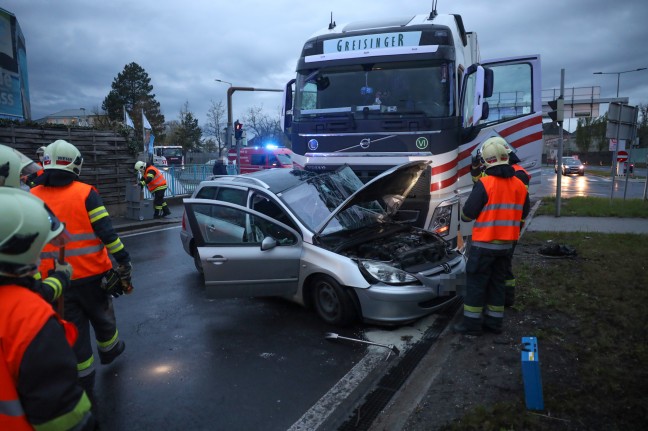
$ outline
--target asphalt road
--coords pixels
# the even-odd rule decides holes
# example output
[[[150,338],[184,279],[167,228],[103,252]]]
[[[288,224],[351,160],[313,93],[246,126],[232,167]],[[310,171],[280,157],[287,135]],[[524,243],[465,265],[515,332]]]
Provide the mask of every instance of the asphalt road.
[[[207,300],[191,259],[181,248],[178,228],[121,237],[133,258],[135,292],[114,300],[120,337],[127,343],[125,353],[111,365],[98,367],[96,390],[98,395],[101,430],[286,430],[294,423],[354,366],[365,356],[365,346],[335,343],[325,340],[324,333],[331,331],[313,312],[281,299],[253,299]],[[353,337],[359,328],[350,328],[337,333]]]
[[[360,325],[342,330],[324,325],[313,312],[281,299],[249,299],[207,300],[191,259],[181,248],[178,224],[166,229],[121,236],[133,258],[135,293],[115,300],[120,335],[127,343],[126,353],[113,364],[105,366],[98,365],[97,389],[102,430],[185,430],[313,430],[335,409],[341,416],[352,411],[353,397],[362,398],[362,391],[371,389],[358,384],[364,368],[384,373],[397,361],[386,357],[384,350],[351,343],[336,343],[325,340],[324,335],[332,331],[348,337],[362,338],[385,344],[395,344],[404,352],[413,347],[435,320],[435,315],[400,328],[388,329]],[[587,175],[562,177],[561,197],[610,195],[611,179]],[[556,191],[556,177],[551,166],[543,170],[542,184],[532,188],[532,198],[554,195]],[[642,197],[644,181],[629,181],[627,197]],[[625,181],[615,181],[615,197],[623,197]],[[357,392],[349,395],[356,384]],[[345,398],[348,403],[338,408]]]

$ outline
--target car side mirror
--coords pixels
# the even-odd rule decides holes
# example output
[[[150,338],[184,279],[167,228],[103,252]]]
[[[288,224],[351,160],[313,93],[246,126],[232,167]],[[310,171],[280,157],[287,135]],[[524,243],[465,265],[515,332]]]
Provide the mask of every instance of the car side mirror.
[[[266,237],[262,240],[261,247],[261,251],[264,251],[272,249],[276,247],[277,246],[277,242],[274,238],[270,237]]]

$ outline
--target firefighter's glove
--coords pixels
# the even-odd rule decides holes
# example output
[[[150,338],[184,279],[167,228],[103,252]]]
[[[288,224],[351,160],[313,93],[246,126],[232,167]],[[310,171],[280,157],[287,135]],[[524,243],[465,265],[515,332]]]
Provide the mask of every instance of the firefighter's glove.
[[[56,260],[55,268],[55,272],[58,272],[66,276],[68,281],[72,280],[73,269],[72,267],[68,262],[60,263]]]
[[[123,285],[120,278],[118,274],[115,270],[109,270],[102,278],[101,283],[101,287],[107,294],[111,295],[116,298],[123,294],[124,294]]]
[[[143,188],[146,184],[147,183],[143,180],[142,179],[139,183],[141,188]]]
[[[117,273],[121,279],[126,279],[126,278],[130,280],[132,269],[132,264],[129,262],[125,262],[127,263],[119,264],[116,270]]]

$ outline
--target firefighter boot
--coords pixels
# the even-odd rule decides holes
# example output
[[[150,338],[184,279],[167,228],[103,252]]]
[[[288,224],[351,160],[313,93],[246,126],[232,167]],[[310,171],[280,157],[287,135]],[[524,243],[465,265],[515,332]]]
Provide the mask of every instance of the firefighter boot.
[[[165,204],[163,207],[163,213],[162,217],[165,217],[171,215],[171,212],[167,205]]]
[[[482,328],[481,319],[465,317],[464,315],[462,322],[454,325],[453,328],[454,332],[466,335],[470,335],[477,336],[482,335]]]
[[[124,341],[120,340],[110,350],[103,352],[99,349],[99,355],[101,364],[109,364],[113,362],[125,349],[125,345]]]
[[[486,315],[484,319],[483,329],[488,332],[492,332],[493,333],[498,334],[502,333],[503,329],[503,319],[500,317],[494,317]]]

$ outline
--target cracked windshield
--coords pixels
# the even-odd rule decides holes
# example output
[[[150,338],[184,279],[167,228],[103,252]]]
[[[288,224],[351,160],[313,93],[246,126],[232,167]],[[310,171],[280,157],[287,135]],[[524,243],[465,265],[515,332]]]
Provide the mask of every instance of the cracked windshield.
[[[364,185],[348,166],[333,173],[316,176],[307,182],[284,193],[282,199],[311,231],[316,232],[321,229],[321,225],[343,201]],[[339,213],[326,227],[322,233],[328,234],[344,230],[353,230],[372,225],[382,220],[386,215],[384,210],[377,201],[371,201],[356,204]]]

